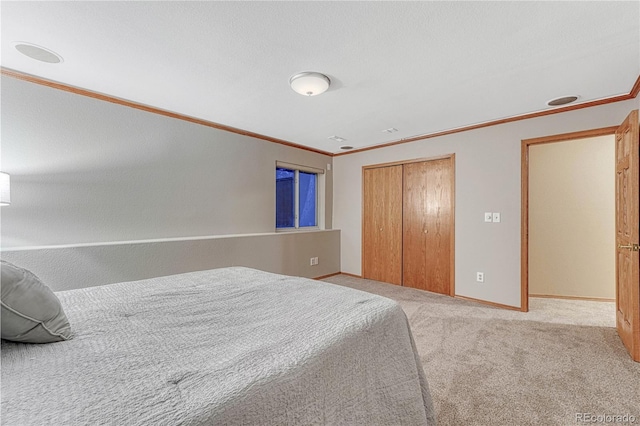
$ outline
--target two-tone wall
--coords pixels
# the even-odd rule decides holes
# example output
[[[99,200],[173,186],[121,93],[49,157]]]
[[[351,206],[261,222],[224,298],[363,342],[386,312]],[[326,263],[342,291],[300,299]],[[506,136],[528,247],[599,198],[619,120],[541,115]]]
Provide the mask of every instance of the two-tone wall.
[[[2,76],[2,139],[0,169],[12,175],[12,205],[1,209],[2,258],[15,261],[54,281],[53,287],[59,289],[136,279],[228,265],[253,266],[276,272],[315,277],[340,271],[361,274],[361,224],[362,166],[456,153],[455,277],[457,295],[520,307],[521,139],[618,125],[640,102],[636,99],[484,128],[394,146],[334,157],[257,139],[13,79]],[[275,187],[274,170],[276,160],[323,169],[333,165],[322,177],[320,207],[327,230],[296,235],[275,234]],[[501,224],[484,223],[484,212],[501,212]],[[321,264],[310,268],[307,257],[318,256]],[[485,283],[475,282],[476,272],[485,272]]]
[[[298,237],[275,233],[275,163],[280,161],[325,169],[333,162],[330,156],[229,132],[3,76],[1,82],[2,121],[0,170],[11,174],[12,205],[0,209],[2,259],[21,261],[35,273],[56,278],[53,288],[68,288],[61,271],[70,275],[68,282],[78,283],[95,267],[100,278],[87,285],[148,277],[228,265],[258,266],[269,271],[316,277],[340,271],[337,232],[324,231],[308,233]],[[325,229],[332,229],[333,172],[328,170],[321,176],[319,206]],[[293,240],[310,249],[293,250],[294,254],[319,256],[319,266],[309,267],[309,259],[291,258]],[[139,247],[145,247],[137,264],[117,252],[140,254]],[[69,266],[52,265],[59,260],[67,259]],[[144,241],[132,245],[126,241]]]
[[[538,137],[619,125],[631,110],[638,108],[640,102],[636,99],[514,122],[346,155],[334,157],[334,227],[341,229],[341,257],[342,272],[361,275],[361,240],[362,167],[367,165],[438,156],[456,153],[455,210],[455,295],[463,296],[515,307],[521,307],[521,140]],[[484,212],[501,212],[501,223],[484,223]],[[484,283],[476,283],[476,272],[484,272]]]

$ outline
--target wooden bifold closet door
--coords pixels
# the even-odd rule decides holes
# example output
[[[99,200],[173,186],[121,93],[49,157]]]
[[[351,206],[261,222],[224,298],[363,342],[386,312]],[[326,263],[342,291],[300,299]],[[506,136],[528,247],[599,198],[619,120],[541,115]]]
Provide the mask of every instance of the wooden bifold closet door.
[[[366,278],[401,285],[402,279],[402,165],[364,170],[364,196],[363,219],[363,233],[367,236],[364,240],[363,255],[363,267],[366,272]]]
[[[454,155],[443,158],[387,166],[365,168],[363,174],[363,277],[370,279],[426,290],[443,294],[453,295],[454,205]]]
[[[452,223],[452,199],[451,162],[449,158],[404,165],[403,192],[403,285],[449,295],[450,279],[451,241],[450,234]]]

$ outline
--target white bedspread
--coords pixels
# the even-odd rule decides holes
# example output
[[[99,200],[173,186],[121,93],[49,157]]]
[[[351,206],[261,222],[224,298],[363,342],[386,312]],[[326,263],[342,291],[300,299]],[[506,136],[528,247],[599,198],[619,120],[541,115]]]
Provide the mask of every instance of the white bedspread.
[[[2,342],[1,389],[2,424],[11,425],[293,425],[414,425],[435,424],[429,390],[403,310],[391,300],[360,291],[311,280],[272,274],[245,268],[233,267],[57,293],[75,332],[71,341],[39,345]]]

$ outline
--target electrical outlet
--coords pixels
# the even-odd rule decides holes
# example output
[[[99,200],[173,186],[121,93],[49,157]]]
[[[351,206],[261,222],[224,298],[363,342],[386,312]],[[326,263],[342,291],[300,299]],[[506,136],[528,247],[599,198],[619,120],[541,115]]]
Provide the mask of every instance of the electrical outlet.
[[[493,220],[493,214],[490,212],[485,212],[484,215],[484,221],[487,222],[492,222]]]
[[[484,282],[484,273],[482,272],[477,272],[476,281],[479,282]]]

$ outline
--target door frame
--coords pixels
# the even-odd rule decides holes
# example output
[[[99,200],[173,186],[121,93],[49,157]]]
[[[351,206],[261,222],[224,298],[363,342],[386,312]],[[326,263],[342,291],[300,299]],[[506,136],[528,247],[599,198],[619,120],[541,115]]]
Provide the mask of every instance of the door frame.
[[[364,277],[364,250],[365,246],[364,241],[365,237],[364,232],[364,178],[365,170],[370,169],[415,163],[433,161],[445,159],[450,159],[452,167],[451,174],[451,185],[452,189],[451,198],[451,204],[452,208],[451,217],[450,242],[450,259],[449,263],[450,271],[450,275],[449,296],[455,297],[455,197],[455,178],[456,174],[455,163],[455,153],[423,158],[403,160],[392,162],[375,164],[362,166],[361,179],[362,183],[361,206],[361,277]]]
[[[523,312],[528,312],[529,308],[529,273],[528,269],[529,237],[529,147],[532,145],[544,144],[558,142],[564,142],[572,140],[611,135],[615,136],[616,131],[619,126],[601,128],[528,139],[521,140],[521,310]]]

